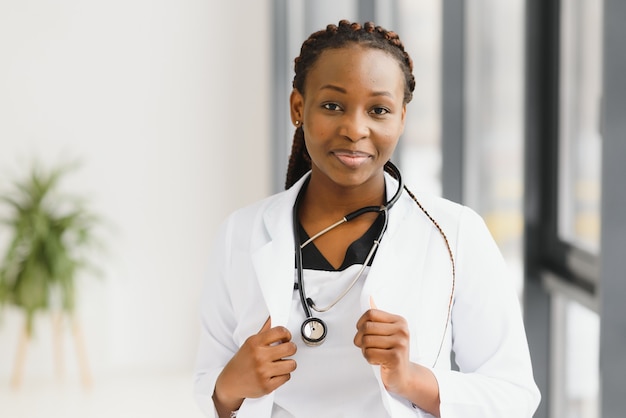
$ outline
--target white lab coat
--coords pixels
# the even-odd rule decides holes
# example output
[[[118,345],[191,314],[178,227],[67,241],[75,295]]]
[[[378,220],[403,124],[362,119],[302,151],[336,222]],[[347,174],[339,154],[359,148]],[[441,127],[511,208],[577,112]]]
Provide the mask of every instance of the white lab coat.
[[[389,224],[363,287],[360,300],[363,313],[369,308],[369,298],[373,296],[379,309],[403,316],[409,324],[411,337],[410,356],[412,361],[432,368],[439,385],[441,405],[440,409],[442,418],[527,418],[532,416],[539,402],[540,395],[533,378],[529,354],[517,297],[501,255],[481,218],[470,209],[437,197],[417,197],[424,207],[443,229],[451,246],[456,262],[456,284],[450,325],[444,333],[452,287],[451,261],[442,236],[405,191],[389,213]],[[224,366],[248,337],[258,332],[269,315],[273,326],[287,325],[292,301],[294,277],[294,251],[292,221],[292,208],[303,179],[290,189],[235,212],[221,226],[211,258],[209,275],[201,300],[202,325],[195,380],[195,395],[203,411],[210,417],[215,413],[211,397],[217,377]],[[382,400],[391,417],[431,416],[412,407],[411,403],[387,392],[381,382],[378,367],[372,368],[380,384]],[[260,398],[245,400],[239,411],[238,418],[270,418],[273,405],[273,393]],[[388,195],[395,192],[397,183],[386,174]],[[459,372],[450,370],[450,350],[454,350]],[[443,348],[437,357],[443,337]]]

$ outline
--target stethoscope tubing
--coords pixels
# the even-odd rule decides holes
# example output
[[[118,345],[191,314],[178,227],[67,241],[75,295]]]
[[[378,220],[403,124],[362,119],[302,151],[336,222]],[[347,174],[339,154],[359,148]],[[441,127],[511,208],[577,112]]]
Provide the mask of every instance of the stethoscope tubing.
[[[299,295],[304,312],[307,318],[312,318],[311,307],[315,305],[311,299],[306,297],[306,292],[303,279],[302,248],[320,236],[343,223],[348,222],[366,213],[382,213],[384,218],[383,227],[368,254],[365,263],[353,281],[339,297],[326,308],[316,309],[319,312],[326,312],[342,299],[356,283],[381,242],[388,225],[388,211],[399,199],[404,187],[403,181],[400,172],[394,164],[389,161],[384,165],[398,181],[398,188],[390,200],[381,206],[367,206],[356,210],[346,215],[340,220],[314,235],[302,244],[300,244],[299,229],[299,223],[297,213],[298,203],[308,183],[309,179],[306,180],[297,196],[292,216],[294,236],[296,265]]]

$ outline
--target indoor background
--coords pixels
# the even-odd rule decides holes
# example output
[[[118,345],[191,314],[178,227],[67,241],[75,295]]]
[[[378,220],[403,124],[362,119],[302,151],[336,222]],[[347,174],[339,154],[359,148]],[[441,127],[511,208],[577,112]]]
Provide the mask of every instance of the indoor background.
[[[614,83],[625,62],[618,24],[626,15],[618,0],[472,0],[322,0],[158,1],[0,0],[0,196],[34,165],[45,168],[78,162],[61,186],[66,193],[81,195],[103,221],[96,230],[105,248],[91,254],[101,273],[80,275],[76,316],[81,333],[74,334],[71,321],[64,323],[58,342],[54,314],[42,313],[36,316],[34,335],[23,351],[19,344],[25,315],[11,306],[0,311],[0,418],[201,417],[192,397],[192,374],[199,328],[198,302],[214,231],[228,212],[282,189],[293,130],[288,112],[293,60],[307,34],[343,19],[372,20],[399,33],[415,63],[416,92],[410,106],[404,135],[394,158],[412,190],[441,195],[471,206],[483,216],[507,260],[524,308],[536,377],[544,398],[536,417],[567,418],[618,417],[626,407],[615,389],[625,374],[619,355],[624,337],[626,310],[616,299],[624,295],[624,230],[617,213],[626,202],[621,182],[626,176],[624,167],[623,86]],[[9,229],[0,224],[0,258],[5,253],[10,237]],[[14,380],[21,353],[25,353],[19,386]],[[8,215],[7,207],[0,207],[0,217]]]

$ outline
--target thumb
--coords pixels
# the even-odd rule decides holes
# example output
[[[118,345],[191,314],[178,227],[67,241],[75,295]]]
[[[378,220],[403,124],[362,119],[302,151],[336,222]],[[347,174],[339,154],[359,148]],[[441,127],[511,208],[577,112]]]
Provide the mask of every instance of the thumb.
[[[374,301],[373,296],[370,295],[369,304],[370,302],[370,308],[374,309],[378,309],[375,302]]]
[[[270,329],[271,329],[271,317],[268,317],[264,324],[258,333],[259,334]]]

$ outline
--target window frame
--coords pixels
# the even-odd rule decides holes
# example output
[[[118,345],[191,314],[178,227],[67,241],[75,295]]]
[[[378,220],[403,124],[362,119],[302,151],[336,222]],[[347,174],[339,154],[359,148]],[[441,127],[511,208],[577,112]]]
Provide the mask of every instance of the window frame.
[[[526,274],[524,304],[525,320],[536,380],[542,393],[543,400],[535,417],[541,418],[550,416],[551,404],[559,393],[553,393],[551,383],[555,377],[551,370],[551,335],[558,332],[558,324],[551,322],[551,298],[553,294],[563,295],[587,306],[600,315],[600,387],[599,400],[601,416],[621,416],[626,408],[626,399],[623,395],[623,377],[626,373],[626,364],[623,360],[623,348],[626,344],[626,307],[623,297],[626,292],[626,257],[622,254],[626,244],[626,226],[623,220],[623,209],[626,205],[626,190],[623,186],[626,170],[623,161],[626,154],[626,143],[623,139],[626,125],[623,115],[626,108],[626,88],[623,82],[623,75],[626,71],[626,56],[623,46],[626,33],[623,23],[626,19],[626,3],[620,0],[604,0],[604,16],[602,40],[603,59],[601,126],[602,144],[601,158],[600,251],[596,256],[559,238],[557,221],[559,117],[559,75],[560,13],[559,0],[527,0],[526,18],[527,68],[526,94],[525,257]]]

